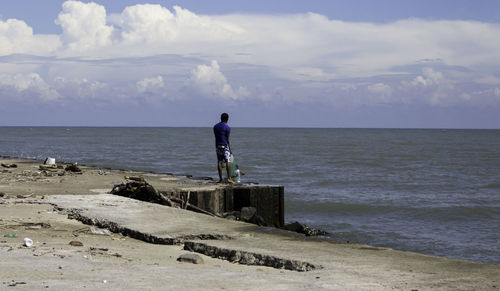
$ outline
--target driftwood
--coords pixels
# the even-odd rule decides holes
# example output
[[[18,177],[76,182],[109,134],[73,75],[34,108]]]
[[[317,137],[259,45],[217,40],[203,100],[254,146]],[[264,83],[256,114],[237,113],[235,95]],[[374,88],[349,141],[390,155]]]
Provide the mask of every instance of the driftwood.
[[[56,164],[52,164],[48,165],[44,164],[40,164],[39,167],[40,170],[57,169],[58,169],[58,165]]]
[[[142,177],[126,176],[123,177],[127,180],[130,180],[140,182],[145,182],[145,179]]]

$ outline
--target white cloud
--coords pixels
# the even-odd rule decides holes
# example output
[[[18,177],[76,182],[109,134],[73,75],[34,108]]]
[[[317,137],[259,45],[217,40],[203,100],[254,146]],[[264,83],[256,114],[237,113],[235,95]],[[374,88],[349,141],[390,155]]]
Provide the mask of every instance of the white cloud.
[[[109,95],[110,89],[108,85],[102,82],[94,80],[88,80],[87,78],[77,79],[72,79],[59,76],[54,78],[54,87],[60,92],[69,98],[92,99],[105,99],[113,97]]]
[[[35,97],[45,101],[51,101],[63,98],[57,91],[47,84],[39,74],[35,73],[31,73],[29,74],[13,74],[15,75],[4,74],[0,75],[0,90],[4,93],[0,95],[9,95],[17,99],[29,99]]]
[[[417,86],[422,85],[420,86],[426,87],[435,85],[439,85],[439,84],[443,79],[443,74],[440,72],[435,71],[431,68],[425,68],[422,70],[423,76],[421,75],[417,76],[411,83],[412,85]]]
[[[390,101],[390,97],[392,96],[393,91],[391,87],[390,86],[383,83],[376,83],[376,84],[368,86],[368,91],[380,98],[380,100],[386,102]]]
[[[168,9],[159,5],[144,4],[126,7],[120,15],[114,15],[110,17],[113,23],[121,29],[121,37],[124,43],[155,43],[161,45],[165,45],[172,46],[180,42],[201,43],[203,42],[228,41],[233,34],[237,33],[241,33],[241,29],[232,24],[219,21],[207,16],[200,16],[178,6],[174,6],[173,13]]]
[[[56,24],[60,25],[63,31],[61,37],[63,44],[73,51],[78,52],[91,50],[111,44],[111,37],[114,27],[106,25],[106,12],[105,7],[92,2],[86,3],[75,1],[65,1],[62,6],[63,11],[57,17]]]
[[[53,35],[33,35],[33,29],[23,21],[15,19],[9,19],[5,21],[0,20],[0,55],[19,54],[19,53],[44,55],[49,54],[55,50],[60,44],[57,36]]]
[[[121,13],[107,14],[104,6],[92,2],[66,1],[55,22],[62,28],[62,35],[36,35],[24,21],[12,19],[0,22],[0,55],[19,54],[36,54],[38,58],[24,59],[20,56],[4,57],[0,63],[0,73],[27,75],[33,73],[48,79],[47,90],[54,90],[66,99],[79,98],[114,100],[145,98],[168,99],[188,93],[193,100],[199,97],[226,100],[249,100],[251,95],[256,102],[279,104],[313,103],[321,105],[356,106],[384,103],[422,104],[440,106],[448,106],[463,102],[486,102],[473,92],[485,91],[490,99],[497,94],[500,72],[500,39],[491,36],[500,34],[500,24],[465,21],[432,21],[412,19],[383,24],[337,21],[315,13],[287,15],[200,15],[177,6],[170,9],[159,5],[146,4],[126,7]],[[421,59],[439,59],[440,62],[419,63]],[[415,74],[415,70],[425,65],[422,71]],[[16,92],[15,86],[3,84]],[[451,67],[464,69],[452,71]]]
[[[165,84],[162,76],[158,76],[154,78],[146,78],[136,83],[136,87],[139,93],[156,93],[161,90],[165,90]]]
[[[429,67],[422,68],[422,75],[419,75],[410,81],[402,81],[401,83],[403,92],[398,93],[405,96],[404,100],[414,102],[424,101],[424,103],[434,106],[445,106],[443,107],[454,105],[463,101],[469,101],[471,97],[467,92],[458,92],[456,86],[458,81],[448,78],[441,72]]]
[[[243,98],[249,94],[248,90],[243,87],[241,87],[235,92],[225,77],[220,70],[220,67],[217,61],[213,60],[210,66],[204,65],[200,65],[195,69],[191,71],[191,75],[189,82],[197,88],[199,92],[200,92],[206,96],[216,99],[230,99],[234,100]]]
[[[57,21],[63,29],[62,40],[73,50],[65,53],[77,55],[87,52],[94,58],[117,56],[121,57],[170,53],[183,55],[202,54],[207,58],[227,62],[238,62],[270,66],[280,72],[290,70],[289,78],[296,78],[294,71],[303,68],[315,68],[307,73],[317,77],[321,69],[325,72],[321,77],[357,77],[389,73],[392,67],[415,63],[419,59],[440,59],[451,64],[493,70],[500,65],[500,40],[490,36],[500,34],[500,25],[468,21],[431,21],[412,19],[383,24],[337,21],[315,13],[288,15],[199,15],[177,6],[170,10],[159,5],[144,4],[126,7],[121,14],[107,15],[103,6],[97,4],[69,1],[64,4]]]

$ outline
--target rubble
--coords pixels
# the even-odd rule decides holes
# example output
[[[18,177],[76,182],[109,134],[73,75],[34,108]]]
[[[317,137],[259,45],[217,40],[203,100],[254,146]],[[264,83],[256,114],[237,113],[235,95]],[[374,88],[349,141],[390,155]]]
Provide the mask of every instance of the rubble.
[[[329,234],[325,231],[319,229],[315,229],[307,226],[307,225],[300,223],[296,221],[292,223],[284,225],[283,228],[284,229],[289,231],[293,231],[299,233],[305,234],[307,236],[316,236],[325,235]]]
[[[170,206],[174,206],[173,205],[172,201],[161,194],[151,185],[143,179],[141,180],[135,180],[131,182],[119,184],[114,186],[110,193],[112,194],[144,201],[149,202]]]

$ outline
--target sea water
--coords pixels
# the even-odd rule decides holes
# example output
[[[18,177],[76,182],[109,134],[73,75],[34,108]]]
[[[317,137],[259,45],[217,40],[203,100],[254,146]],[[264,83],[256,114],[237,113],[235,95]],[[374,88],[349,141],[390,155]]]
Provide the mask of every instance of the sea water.
[[[298,221],[329,232],[329,237],[336,240],[362,243],[421,253],[496,264],[500,263],[500,130],[378,129],[335,129],[233,128],[231,135],[232,149],[241,169],[246,172],[241,181],[285,185],[285,222]],[[120,169],[130,169],[217,178],[216,159],[212,128],[88,128],[80,127],[0,127],[0,155],[6,156],[43,159],[54,156],[55,160]]]

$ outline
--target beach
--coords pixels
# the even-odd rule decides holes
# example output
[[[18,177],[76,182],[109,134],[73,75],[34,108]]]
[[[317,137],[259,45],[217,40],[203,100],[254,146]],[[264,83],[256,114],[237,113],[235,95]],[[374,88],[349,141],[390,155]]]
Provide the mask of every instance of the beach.
[[[143,172],[92,168],[81,166],[82,173],[65,173],[60,169],[49,175],[38,174],[41,161],[10,159],[3,158],[0,162],[6,165],[16,164],[16,168],[2,168],[0,174],[0,232],[0,251],[3,259],[0,270],[1,289],[13,286],[17,288],[35,290],[48,288],[52,290],[83,289],[190,289],[281,290],[286,289],[365,290],[500,290],[500,266],[431,256],[360,244],[344,243],[236,221],[213,217],[189,211],[107,194],[115,184],[125,182],[124,176],[142,176],[152,181],[163,178],[182,180],[186,178]],[[177,260],[183,254],[195,254],[204,262],[196,264]],[[173,245],[145,242],[141,237],[164,242],[177,237],[177,242]],[[24,246],[23,238],[31,238],[33,246]],[[224,253],[239,254],[241,258],[227,257]],[[17,237],[4,237],[5,234],[17,234]],[[271,267],[280,263],[284,262],[283,267]]]

